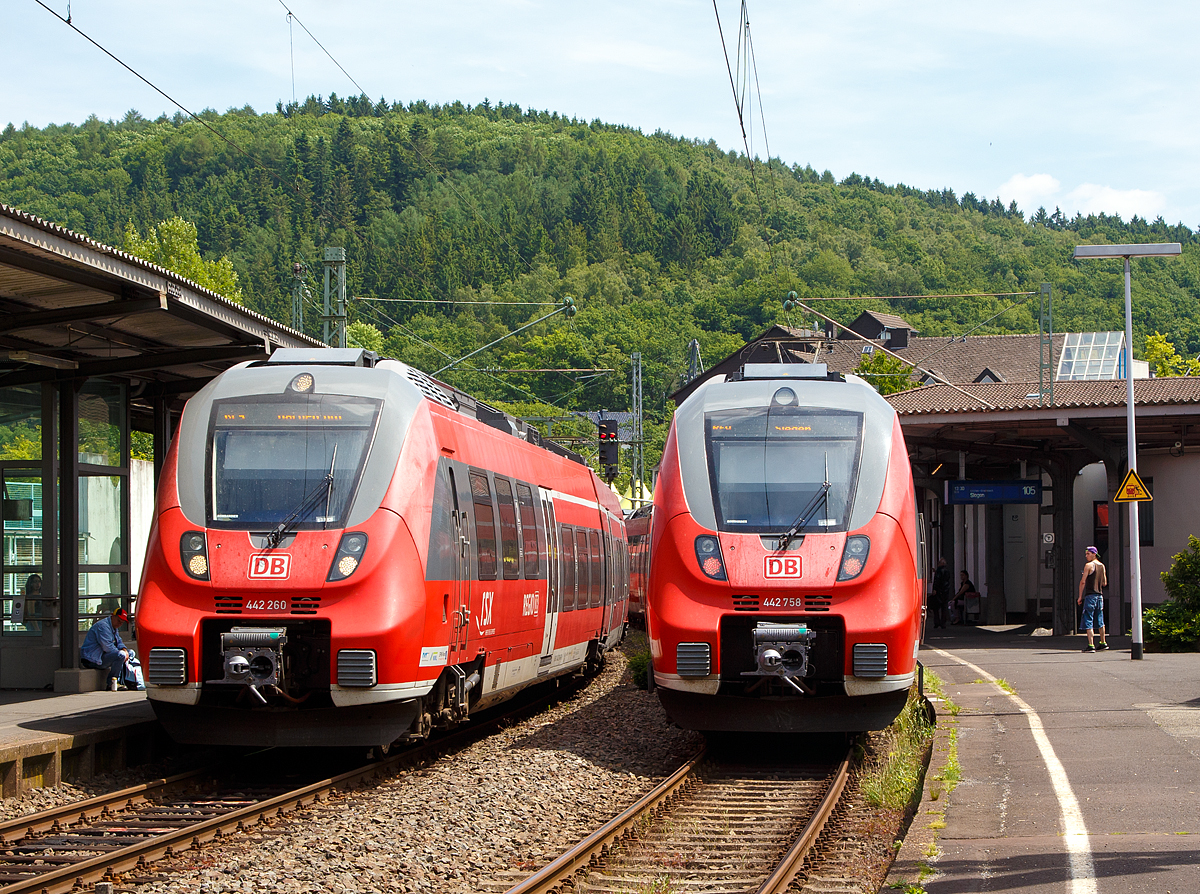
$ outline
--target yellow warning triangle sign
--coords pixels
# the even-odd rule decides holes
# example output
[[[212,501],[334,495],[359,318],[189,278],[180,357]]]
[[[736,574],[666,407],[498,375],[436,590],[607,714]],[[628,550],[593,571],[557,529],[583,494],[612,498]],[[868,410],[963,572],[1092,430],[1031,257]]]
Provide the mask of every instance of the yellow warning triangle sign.
[[[1152,496],[1134,469],[1130,469],[1119,487],[1112,501],[1116,502],[1153,501]]]

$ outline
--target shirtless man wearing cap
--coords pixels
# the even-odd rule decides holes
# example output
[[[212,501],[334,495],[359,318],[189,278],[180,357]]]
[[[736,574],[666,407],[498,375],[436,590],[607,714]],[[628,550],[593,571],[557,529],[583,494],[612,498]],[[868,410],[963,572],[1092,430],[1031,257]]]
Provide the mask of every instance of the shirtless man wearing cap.
[[[1088,645],[1081,651],[1088,652],[1102,651],[1108,649],[1105,630],[1102,589],[1107,583],[1105,566],[1099,561],[1097,548],[1089,545],[1086,550],[1086,564],[1080,582],[1077,603],[1083,605],[1082,624],[1087,631]],[[1093,641],[1093,629],[1098,627],[1100,639],[1098,645]]]
[[[128,647],[123,642],[117,629],[121,624],[128,621],[128,615],[123,608],[117,608],[111,614],[96,621],[90,629],[81,647],[80,653],[81,665],[86,668],[101,669],[106,670],[108,674],[104,688],[115,691],[129,653]]]

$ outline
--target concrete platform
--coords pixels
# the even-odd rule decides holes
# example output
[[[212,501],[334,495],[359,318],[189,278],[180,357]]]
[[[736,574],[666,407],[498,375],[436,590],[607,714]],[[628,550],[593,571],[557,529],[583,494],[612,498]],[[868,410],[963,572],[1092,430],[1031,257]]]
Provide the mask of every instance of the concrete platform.
[[[3,797],[14,797],[29,788],[55,785],[63,781],[76,781],[158,758],[173,751],[174,747],[159,726],[144,691],[56,693],[42,691],[0,690],[0,785]]]
[[[1110,651],[1084,655],[1085,636],[1043,637],[1008,628],[954,628],[931,631],[919,660],[942,679],[945,696],[960,708],[956,717],[945,702],[937,702],[939,730],[921,804],[886,885],[914,885],[932,894],[1021,890],[1035,894],[1200,891],[1200,653],[1146,654],[1143,660],[1131,661],[1128,637],[1110,637]],[[951,792],[943,777],[952,758],[960,767],[961,779]]]

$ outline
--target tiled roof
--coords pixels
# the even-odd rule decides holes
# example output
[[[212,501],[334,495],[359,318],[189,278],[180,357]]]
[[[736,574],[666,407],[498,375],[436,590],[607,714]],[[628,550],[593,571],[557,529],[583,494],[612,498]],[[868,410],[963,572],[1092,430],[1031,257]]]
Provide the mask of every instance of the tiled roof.
[[[872,311],[865,311],[864,314],[868,315],[877,321],[883,326],[889,329],[907,329],[911,331],[915,331],[912,326],[899,316],[887,313]]]
[[[963,384],[960,390],[944,385],[930,385],[890,395],[886,398],[901,416],[981,412],[989,408],[981,401],[986,401],[999,410],[1030,409],[1039,407],[1037,388],[1026,383],[994,383],[990,384]],[[1122,380],[1056,382],[1054,386],[1054,409],[1124,406],[1126,399],[1126,382]],[[1200,377],[1173,377],[1134,380],[1135,402],[1138,406],[1200,404]]]
[[[956,383],[972,383],[986,367],[1010,383],[1038,383],[1040,338],[1037,334],[1015,334],[1011,335],[972,335],[960,338],[910,336],[907,347],[889,350],[908,361],[916,364],[927,370],[934,369],[949,381]],[[820,360],[827,363],[832,371],[852,372],[861,362],[862,340],[832,342],[829,351],[823,351]],[[1056,369],[1065,338],[1063,333],[1052,335],[1051,376]],[[874,339],[872,344],[882,344]]]

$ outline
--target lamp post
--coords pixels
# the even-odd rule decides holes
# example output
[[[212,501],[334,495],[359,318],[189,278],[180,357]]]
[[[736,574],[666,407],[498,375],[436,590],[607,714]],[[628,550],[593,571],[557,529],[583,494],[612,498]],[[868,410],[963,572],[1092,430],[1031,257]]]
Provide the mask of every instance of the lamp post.
[[[1136,472],[1137,464],[1134,403],[1130,259],[1136,257],[1175,257],[1181,254],[1181,243],[1160,243],[1156,244],[1094,245],[1077,245],[1072,259],[1109,259],[1122,258],[1124,262],[1125,300],[1125,365],[1127,401],[1127,464],[1130,471]],[[1139,661],[1143,656],[1139,514],[1137,503],[1130,502],[1129,506],[1130,570],[1132,635],[1131,658]]]

